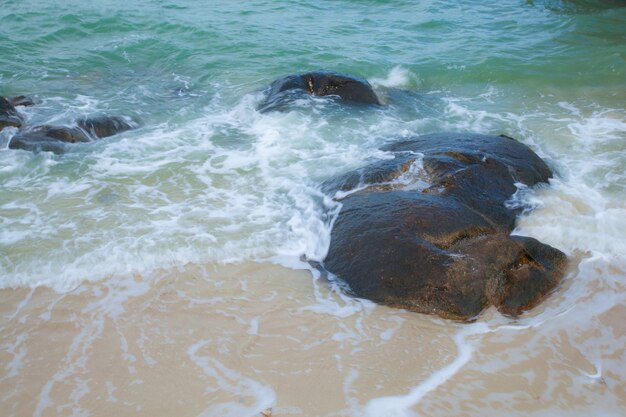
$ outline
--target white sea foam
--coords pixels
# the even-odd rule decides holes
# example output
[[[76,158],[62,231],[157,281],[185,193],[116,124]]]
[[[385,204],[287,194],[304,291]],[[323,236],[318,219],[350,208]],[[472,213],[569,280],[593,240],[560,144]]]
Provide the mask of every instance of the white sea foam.
[[[474,348],[471,342],[470,338],[475,335],[484,333],[489,330],[485,323],[474,323],[465,326],[457,332],[454,338],[457,348],[457,355],[453,361],[447,365],[431,374],[421,383],[410,390],[407,394],[403,395],[376,398],[369,401],[363,409],[363,415],[373,417],[415,417],[418,415],[411,410],[427,393],[435,389],[456,374],[464,365],[470,361]]]
[[[626,116],[622,111],[614,110],[603,110],[605,111],[595,112],[589,117],[583,116],[577,119],[569,121],[567,126],[574,136],[579,139],[581,145],[602,143],[616,140],[623,141],[626,130]],[[580,113],[580,110],[570,104],[568,108],[575,115]]]
[[[516,233],[532,235],[567,251],[594,249],[604,253],[618,253],[624,249],[624,204],[607,196],[604,190],[624,187],[624,152],[614,148],[624,133],[623,114],[613,109],[586,111],[571,104],[519,113],[484,110],[486,100],[499,93],[490,89],[473,99],[446,94],[441,97],[442,114],[425,114],[414,120],[405,120],[392,109],[368,112],[335,108],[326,99],[284,112],[259,113],[256,108],[262,96],[250,93],[234,103],[222,100],[219,92],[199,117],[183,122],[164,122],[74,149],[66,155],[0,150],[2,193],[0,200],[1,287],[48,285],[63,291],[74,287],[83,280],[138,273],[193,263],[268,260],[277,257],[323,261],[329,246],[331,225],[341,206],[319,190],[321,181],[389,155],[377,150],[381,143],[429,130],[468,130],[486,133],[512,133],[548,160],[560,160],[559,175],[546,190],[522,192],[513,202],[538,208],[521,220]],[[62,121],[81,114],[105,110],[109,105],[85,96],[74,100],[48,99],[42,109],[28,108],[35,120],[55,121],[49,114],[62,113]],[[412,168],[394,182],[419,189],[427,185],[418,159]],[[382,86],[406,86],[415,76],[399,66],[377,83]],[[575,139],[577,146],[570,154],[558,155],[558,141]],[[588,152],[604,152],[608,158],[587,158]],[[557,133],[556,141],[546,141],[547,130]]]
[[[565,123],[570,133],[568,137],[570,152],[560,155],[562,176],[550,181],[552,186],[530,196],[538,209],[528,216],[522,218],[515,233],[528,234],[570,251],[595,252],[618,258],[626,252],[626,205],[620,195],[626,187],[626,175],[623,170],[626,165],[626,152],[623,147],[617,144],[626,140],[626,113],[609,110],[589,114],[570,103],[566,108],[569,114],[560,116],[560,122]],[[598,155],[590,158],[590,154]]]
[[[23,361],[28,352],[28,348],[26,347],[24,342],[26,342],[28,338],[26,334],[18,334],[14,343],[7,343],[0,346],[0,348],[10,354],[12,358],[4,367],[6,373],[0,380],[0,381],[17,376],[23,365]]]
[[[328,247],[330,223],[338,205],[318,190],[318,183],[332,173],[355,167],[375,149],[375,138],[369,125],[356,118],[338,129],[329,125],[328,114],[310,106],[299,110],[262,114],[254,110],[261,96],[250,94],[229,108],[218,102],[206,108],[206,115],[179,126],[164,125],[134,131],[72,150],[66,155],[33,154],[21,151],[3,152],[2,159],[16,159],[2,178],[4,188],[12,194],[10,199],[0,200],[0,243],[5,248],[0,263],[2,286],[49,285],[61,290],[73,288],[81,281],[193,263],[238,261],[249,259],[265,259],[276,254],[322,260]],[[74,101],[74,113],[90,112],[106,106],[85,96]]]
[[[4,127],[0,132],[0,149],[7,149],[9,145],[10,140],[18,131],[18,129],[14,127]],[[0,173],[5,172],[10,172],[11,166],[2,166],[0,169]]]
[[[96,293],[97,300],[87,304],[83,310],[76,313],[88,318],[87,323],[73,339],[64,358],[59,364],[57,371],[43,386],[39,394],[34,416],[40,416],[44,414],[45,410],[54,405],[50,397],[55,384],[60,383],[68,384],[71,388],[67,404],[57,404],[57,410],[72,410],[72,414],[83,415],[85,412],[80,405],[80,400],[90,392],[90,381],[81,377],[82,372],[87,368],[89,360],[93,352],[93,345],[103,333],[106,320],[116,320],[125,310],[124,304],[131,298],[143,295],[149,290],[149,283],[145,281],[135,281],[131,279],[113,279],[103,284],[106,289],[106,294]],[[122,348],[127,354],[121,357],[129,363],[129,373],[133,371],[132,363],[136,359],[128,351],[128,346],[124,336],[120,334],[120,341]]]
[[[311,311],[320,314],[333,316],[339,318],[345,318],[368,312],[374,308],[375,304],[370,301],[355,298],[347,296],[344,292],[338,281],[334,280],[330,282],[321,280],[321,273],[317,270],[309,268],[313,276],[313,287],[315,299],[315,303],[307,306],[302,307],[298,310],[307,311]],[[344,338],[344,335],[337,335],[335,337]]]
[[[206,389],[211,392],[216,388],[229,393],[237,400],[213,404],[203,411],[199,416],[211,417],[215,416],[236,417],[258,416],[261,412],[273,406],[276,401],[276,394],[271,388],[245,376],[227,367],[214,358],[201,355],[201,349],[210,342],[201,340],[189,347],[187,353],[191,360],[208,376],[212,379],[212,384]],[[252,398],[252,404],[246,405],[241,398]]]
[[[390,317],[385,319],[385,321],[395,322],[395,326],[392,327],[385,330],[380,333],[380,337],[383,341],[387,341],[392,339],[393,335],[400,329],[402,325],[405,320],[401,317],[396,316],[392,316]]]
[[[418,77],[407,69],[401,66],[394,66],[390,71],[385,78],[379,78],[375,77],[370,80],[371,84],[375,86],[390,87],[397,87],[395,88],[404,87],[409,87],[413,83],[418,82]]]

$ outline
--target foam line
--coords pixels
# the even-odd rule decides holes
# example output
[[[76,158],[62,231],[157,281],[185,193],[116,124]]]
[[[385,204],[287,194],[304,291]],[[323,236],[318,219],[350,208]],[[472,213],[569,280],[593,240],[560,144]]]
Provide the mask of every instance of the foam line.
[[[417,415],[410,408],[416,406],[425,395],[434,390],[455,375],[466,364],[471,360],[474,347],[467,339],[472,336],[485,333],[489,331],[488,326],[484,323],[474,323],[467,325],[453,337],[458,351],[456,358],[449,364],[435,372],[405,395],[381,397],[370,400],[364,407],[364,415],[368,417],[416,417]]]

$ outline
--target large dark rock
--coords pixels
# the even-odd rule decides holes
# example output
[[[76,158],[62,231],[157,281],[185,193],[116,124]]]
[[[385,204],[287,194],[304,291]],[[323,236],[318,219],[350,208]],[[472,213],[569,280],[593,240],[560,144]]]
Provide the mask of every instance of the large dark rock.
[[[516,184],[531,186],[548,180],[552,174],[546,164],[527,147],[511,138],[471,134],[433,134],[390,145],[383,149],[393,152],[395,159],[381,161],[328,182],[322,187],[328,192],[346,196],[340,200],[343,206],[333,228],[328,256],[324,261],[325,268],[345,281],[355,295],[385,304],[454,319],[472,320],[488,305],[494,305],[504,314],[515,316],[534,305],[556,286],[565,270],[565,255],[556,249],[528,237],[510,236],[519,209],[508,209],[506,203],[517,189]]]
[[[14,127],[18,128],[22,126],[23,121],[12,103],[4,97],[0,96],[0,131],[6,127]]]
[[[318,71],[284,77],[273,82],[266,92],[266,98],[259,107],[262,112],[281,108],[290,102],[305,95],[320,96],[335,96],[344,101],[355,103],[381,105],[380,101],[369,82],[361,78],[328,71]]]
[[[114,135],[121,132],[134,128],[136,124],[128,118],[117,117],[97,116],[98,117],[79,119],[75,127],[42,125],[20,131],[16,135],[12,137],[9,143],[9,148],[14,149],[20,149],[32,151],[47,151],[59,154],[64,153],[70,144],[89,142],[93,140]]]

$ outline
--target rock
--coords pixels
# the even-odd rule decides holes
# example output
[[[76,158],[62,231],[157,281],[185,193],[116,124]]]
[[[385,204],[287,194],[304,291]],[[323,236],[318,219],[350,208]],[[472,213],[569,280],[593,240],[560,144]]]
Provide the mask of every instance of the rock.
[[[32,106],[35,104],[34,100],[30,97],[29,97],[21,95],[19,96],[10,97],[8,100],[12,105],[16,107],[19,106]]]
[[[487,296],[491,304],[497,307],[501,313],[511,316],[516,316],[535,305],[558,284],[563,275],[566,264],[566,256],[558,250],[529,237],[517,236],[511,236],[505,241],[501,242],[495,241],[482,247],[483,256],[491,257],[486,260],[493,264],[498,265],[492,258],[499,256],[500,263],[503,273],[499,273],[492,279],[488,281]],[[513,263],[509,262],[513,258]]]
[[[0,95],[0,131],[6,127],[14,127],[18,128],[22,126],[23,121],[14,106],[5,98]]]
[[[259,107],[262,112],[281,108],[286,104],[304,95],[321,96],[335,96],[346,102],[381,105],[380,101],[369,82],[361,78],[328,71],[318,71],[284,77],[273,82],[266,92],[266,98]]]
[[[469,207],[481,213],[509,230],[513,229],[516,216],[520,210],[510,210],[505,207],[505,203],[517,189],[515,184],[520,183],[530,187],[542,182],[546,183],[553,174],[544,161],[527,147],[514,139],[506,136],[492,136],[472,134],[443,134],[427,135],[412,140],[390,145],[383,150],[406,153],[419,152],[424,154],[423,162],[424,168],[432,184],[426,192],[438,192],[445,196],[451,196],[462,201]]]
[[[111,136],[137,127],[137,124],[127,117],[120,117],[98,116],[89,118],[81,119],[77,121],[78,126],[96,138],[102,138]]]
[[[354,295],[388,305],[459,320],[473,320],[487,305],[493,305],[504,314],[515,316],[536,304],[557,285],[564,272],[566,257],[560,251],[528,237],[510,236],[519,209],[511,210],[504,205],[516,190],[516,182],[531,186],[548,180],[552,174],[546,164],[527,147],[511,138],[471,134],[433,134],[390,145],[383,148],[394,153],[395,159],[381,161],[323,184],[323,188],[328,192],[362,189],[340,199],[343,205],[332,231],[329,251],[323,266],[347,283]],[[414,187],[407,178],[422,182],[421,187]],[[415,170],[415,165],[423,164],[423,168]]]
[[[38,152],[41,151],[48,151],[57,154],[64,153],[67,149],[68,144],[80,142],[88,142],[92,139],[82,129],[75,127],[42,125],[21,131],[11,138],[9,144],[9,148],[26,150]]]
[[[65,153],[69,144],[82,143],[114,135],[121,132],[134,128],[136,124],[128,118],[117,117],[97,116],[99,117],[87,118],[78,120],[76,127],[42,125],[21,131],[11,138],[9,144],[9,148],[14,149],[20,149],[39,152],[40,151],[48,151],[57,154]]]

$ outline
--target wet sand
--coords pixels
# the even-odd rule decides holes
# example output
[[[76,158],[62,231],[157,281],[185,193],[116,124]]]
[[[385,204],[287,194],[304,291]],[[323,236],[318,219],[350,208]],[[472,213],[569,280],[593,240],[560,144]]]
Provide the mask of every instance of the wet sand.
[[[164,271],[145,277],[113,278],[98,282],[85,282],[69,293],[60,294],[46,288],[0,290],[0,407],[4,416],[238,416],[258,416],[269,407],[275,416],[418,416],[587,415],[617,415],[626,408],[626,334],[624,296],[626,289],[616,281],[615,288],[599,288],[605,281],[579,278],[585,274],[605,274],[612,267],[593,257],[576,259],[562,287],[530,314],[514,322],[489,309],[476,323],[462,324],[380,306],[345,297],[305,270],[294,270],[270,264],[188,266],[184,270]]]

